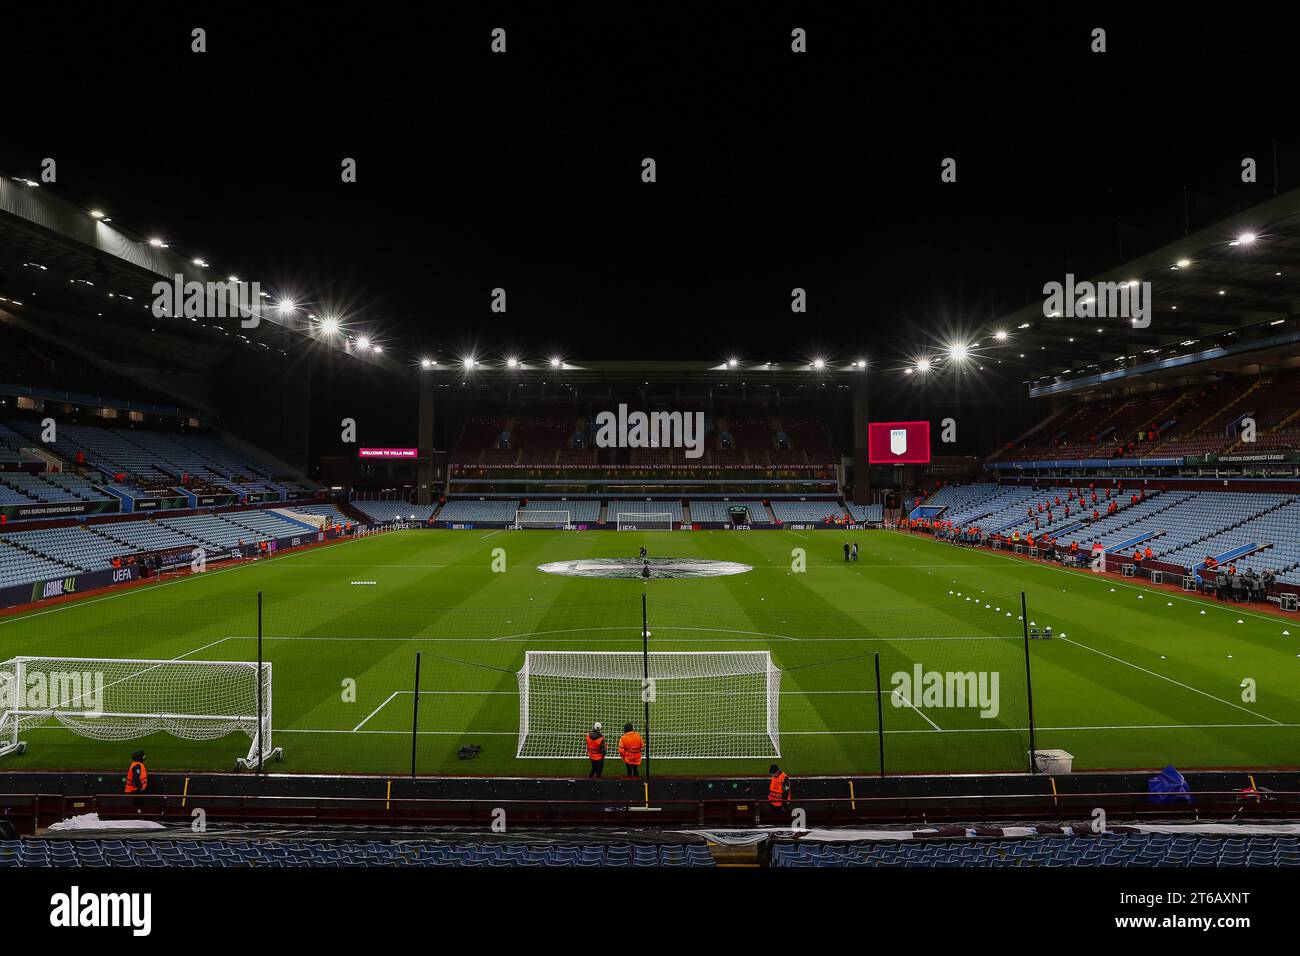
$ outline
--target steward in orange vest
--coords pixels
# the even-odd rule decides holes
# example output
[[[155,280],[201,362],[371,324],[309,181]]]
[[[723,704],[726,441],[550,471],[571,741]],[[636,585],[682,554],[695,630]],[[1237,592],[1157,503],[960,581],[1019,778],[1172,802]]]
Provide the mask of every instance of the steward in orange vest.
[[[602,776],[603,769],[606,752],[606,741],[602,732],[602,726],[601,722],[595,722],[591,731],[585,735],[585,744],[590,763],[589,778],[598,778]]]
[[[790,785],[789,776],[779,768],[778,764],[772,764],[769,769],[770,780],[769,785],[768,801],[771,806],[779,809],[790,801]]]
[[[145,751],[136,751],[132,756],[132,761],[129,767],[125,785],[125,793],[129,794],[146,792],[148,784],[148,773],[145,764]]]
[[[634,778],[639,776],[639,766],[642,760],[643,740],[640,734],[634,730],[631,722],[624,725],[624,732],[619,742],[618,752],[625,765],[626,776]]]

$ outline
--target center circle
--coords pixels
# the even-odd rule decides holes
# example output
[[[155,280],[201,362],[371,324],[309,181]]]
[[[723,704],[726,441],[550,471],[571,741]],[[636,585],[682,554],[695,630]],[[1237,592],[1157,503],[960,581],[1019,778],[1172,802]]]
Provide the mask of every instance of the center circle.
[[[704,578],[741,574],[752,570],[752,566],[736,562],[695,558],[629,558],[592,558],[552,562],[537,566],[538,570],[550,574],[579,577],[632,579],[647,577],[659,579]]]

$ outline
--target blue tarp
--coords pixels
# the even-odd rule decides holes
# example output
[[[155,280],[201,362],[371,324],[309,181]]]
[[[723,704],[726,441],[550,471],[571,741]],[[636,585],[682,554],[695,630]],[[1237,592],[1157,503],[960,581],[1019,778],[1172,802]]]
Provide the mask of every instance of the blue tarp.
[[[1186,780],[1172,765],[1167,765],[1158,775],[1149,778],[1149,801],[1156,803],[1193,802]]]

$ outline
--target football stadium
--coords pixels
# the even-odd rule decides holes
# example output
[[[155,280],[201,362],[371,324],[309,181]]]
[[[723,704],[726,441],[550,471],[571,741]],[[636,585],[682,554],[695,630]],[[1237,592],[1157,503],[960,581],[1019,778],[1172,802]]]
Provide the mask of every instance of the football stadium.
[[[660,73],[662,102],[632,76],[670,39],[688,61],[714,41],[657,23],[626,64],[568,15],[447,21],[435,78],[468,90],[433,126],[412,101],[303,97],[298,123],[330,134],[278,136],[266,90],[292,89],[297,54],[230,53],[227,24],[115,36],[122,44],[170,44],[166,72],[195,85],[157,95],[198,120],[243,97],[260,133],[247,180],[222,179],[222,151],[183,148],[147,169],[127,143],[132,96],[105,89],[104,114],[71,104],[55,126],[85,125],[92,147],[38,131],[0,151],[0,869],[508,868],[749,870],[898,868],[1259,869],[1300,866],[1300,153],[1271,134],[1186,150],[1168,182],[1153,165],[1119,186],[1128,148],[1081,145],[1064,177],[1003,166],[970,108],[1007,94],[996,76],[941,110],[955,143],[897,105],[879,107],[892,144],[877,160],[832,118],[858,61],[831,21],[749,23],[731,37],[731,67]],[[1085,90],[1108,31],[1019,22],[1005,47],[1076,33],[1059,91],[1026,92],[1021,106]],[[1186,884],[1224,892],[1195,906],[1171,892],[1154,913],[1180,927],[1252,925],[1242,881]],[[415,50],[384,27],[305,27],[322,49]],[[110,926],[94,891],[119,885],[85,878],[50,914],[51,926]],[[756,159],[775,111],[809,100],[810,141]],[[1147,880],[1104,884],[1095,923],[1151,914]],[[858,163],[925,168],[867,196],[846,184]],[[1149,43],[1171,57],[1187,42],[1142,19],[1109,41]],[[1121,50],[1098,82],[1142,84],[1147,70]],[[1042,225],[1045,203],[1073,202],[1067,223]],[[876,224],[834,220],[843,202]],[[939,45],[958,55],[963,18]],[[246,60],[265,64],[259,80],[232,69]],[[438,150],[411,152],[435,128]]]

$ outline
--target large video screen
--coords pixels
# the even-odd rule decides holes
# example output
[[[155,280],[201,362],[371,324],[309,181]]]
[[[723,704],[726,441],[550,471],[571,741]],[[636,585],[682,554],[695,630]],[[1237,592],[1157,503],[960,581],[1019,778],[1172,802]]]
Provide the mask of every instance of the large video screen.
[[[930,462],[930,423],[926,421],[906,422],[868,422],[869,437],[868,446],[870,464],[924,464]]]

